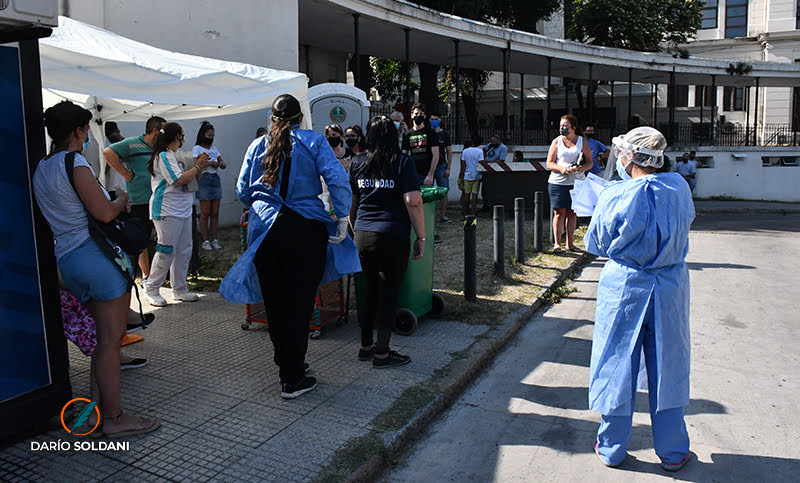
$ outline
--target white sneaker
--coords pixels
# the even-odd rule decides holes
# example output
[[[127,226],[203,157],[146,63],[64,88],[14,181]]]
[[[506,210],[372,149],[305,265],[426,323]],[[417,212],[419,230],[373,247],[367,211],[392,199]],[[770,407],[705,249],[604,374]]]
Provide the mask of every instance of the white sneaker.
[[[193,293],[186,291],[188,292],[183,292],[177,293],[173,292],[173,299],[177,301],[188,302],[196,302],[199,298],[197,294]]]
[[[212,245],[214,249],[222,249],[222,247],[218,241],[219,240],[215,240],[217,239],[213,240]]]
[[[205,250],[212,250],[212,246],[211,243],[207,240],[202,243],[202,248]]]
[[[149,278],[145,276],[143,277],[142,278],[139,286],[143,289],[145,288],[145,285],[148,279]]]
[[[153,294],[145,293],[146,297],[150,305],[157,307],[162,307],[168,305],[167,300],[157,293]]]

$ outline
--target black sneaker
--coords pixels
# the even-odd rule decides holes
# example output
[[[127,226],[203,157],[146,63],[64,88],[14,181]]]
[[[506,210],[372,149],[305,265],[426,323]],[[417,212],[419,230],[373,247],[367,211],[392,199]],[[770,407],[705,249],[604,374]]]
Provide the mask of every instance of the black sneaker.
[[[373,359],[374,355],[374,349],[375,348],[367,350],[363,349],[359,349],[358,356],[358,360],[361,361],[368,361]]]
[[[133,369],[142,367],[147,364],[147,359],[143,358],[135,358],[128,362],[121,362],[120,369],[121,370]]]
[[[390,350],[388,353],[386,358],[373,357],[373,368],[383,368],[399,366],[407,364],[411,361],[411,357],[397,353],[396,351]]]
[[[285,399],[294,399],[312,390],[316,387],[316,378],[310,376],[306,376],[295,384],[283,383],[282,386],[281,396]]]
[[[139,322],[131,324],[131,323],[127,324],[126,333],[130,334],[131,333],[143,328],[147,328],[155,319],[155,315],[151,313],[147,313],[149,314],[144,314],[144,322],[139,321]]]
[[[442,242],[444,240],[438,235],[434,235],[434,244],[438,244]]]
[[[308,363],[304,363],[304,373],[306,373],[307,374],[310,370],[310,365]]]

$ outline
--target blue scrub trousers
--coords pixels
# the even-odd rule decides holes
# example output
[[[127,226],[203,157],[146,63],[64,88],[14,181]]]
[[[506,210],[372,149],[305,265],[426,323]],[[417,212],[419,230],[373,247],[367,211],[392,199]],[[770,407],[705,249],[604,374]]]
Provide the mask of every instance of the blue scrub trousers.
[[[657,364],[656,341],[654,323],[654,303],[651,299],[632,357],[632,400],[616,409],[612,414],[601,416],[601,423],[597,437],[597,451],[604,462],[609,465],[614,466],[621,464],[625,458],[632,434],[632,415],[635,402],[638,376],[642,347],[644,352],[648,383],[648,393],[655,452],[664,463],[677,464],[689,453],[689,439],[685,424],[683,407],[673,408],[656,412],[657,404],[657,384],[659,373]]]

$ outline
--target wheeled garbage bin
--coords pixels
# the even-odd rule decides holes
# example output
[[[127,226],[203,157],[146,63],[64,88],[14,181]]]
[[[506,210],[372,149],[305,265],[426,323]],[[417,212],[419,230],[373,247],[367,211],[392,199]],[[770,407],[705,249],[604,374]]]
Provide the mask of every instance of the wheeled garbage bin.
[[[422,187],[421,192],[423,203],[426,239],[423,257],[418,260],[413,260],[413,253],[409,253],[409,262],[404,280],[401,286],[398,301],[398,310],[395,320],[394,329],[396,333],[403,335],[411,335],[419,325],[418,319],[426,314],[435,317],[444,313],[445,307],[444,300],[438,295],[433,293],[434,239],[434,233],[436,202],[446,197],[448,189],[443,187]],[[357,304],[360,318],[362,313],[365,293],[365,282],[363,273],[359,272],[355,277]],[[411,235],[412,247],[416,237],[412,228]]]

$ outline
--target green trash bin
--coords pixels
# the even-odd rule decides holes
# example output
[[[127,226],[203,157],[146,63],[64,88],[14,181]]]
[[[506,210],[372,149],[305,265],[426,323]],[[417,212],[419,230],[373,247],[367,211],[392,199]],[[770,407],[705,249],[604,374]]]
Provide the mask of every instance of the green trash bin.
[[[443,187],[421,187],[424,211],[426,239],[423,257],[418,260],[412,260],[413,253],[409,253],[409,261],[405,277],[400,289],[398,304],[398,312],[396,316],[394,328],[395,332],[402,335],[410,335],[418,326],[418,319],[427,314],[435,317],[441,315],[445,308],[444,300],[438,295],[432,293],[433,281],[434,251],[434,231],[436,202],[446,197],[448,189]],[[365,292],[365,283],[363,275],[360,271],[355,277],[355,284],[358,312],[361,317]],[[416,236],[412,228],[411,233],[411,245],[415,241]]]

